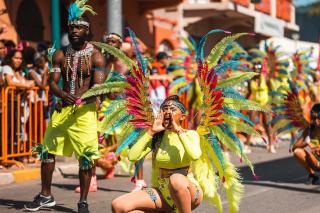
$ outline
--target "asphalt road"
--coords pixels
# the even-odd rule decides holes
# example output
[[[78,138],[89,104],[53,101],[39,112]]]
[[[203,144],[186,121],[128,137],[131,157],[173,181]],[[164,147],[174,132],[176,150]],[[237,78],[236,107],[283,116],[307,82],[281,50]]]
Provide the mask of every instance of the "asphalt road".
[[[249,156],[255,164],[256,172],[262,178],[258,181],[253,180],[248,168],[241,164],[235,158],[234,161],[239,167],[244,178],[245,190],[246,192],[242,200],[239,212],[248,213],[315,213],[320,212],[320,185],[305,185],[306,173],[291,156],[288,152],[287,143],[281,144],[277,154],[267,154],[264,148],[258,147],[253,148],[253,152]],[[129,177],[117,177],[110,180],[99,179],[99,192],[89,194],[89,201],[91,212],[96,213],[111,212],[110,206],[112,199],[124,193],[128,192],[132,186]],[[26,201],[30,201],[40,188],[40,181],[33,181],[24,183],[8,185],[0,188],[0,213],[24,212],[23,205]],[[76,171],[66,169],[64,177],[57,175],[55,177],[52,190],[58,205],[53,209],[39,212],[76,212],[76,205],[79,195],[73,192],[78,183]],[[194,212],[201,213],[215,212],[214,208],[204,201]],[[223,197],[223,202],[224,212],[228,212],[228,205]],[[150,167],[150,162],[146,162],[145,169],[145,175]],[[147,182],[150,177],[146,177]]]

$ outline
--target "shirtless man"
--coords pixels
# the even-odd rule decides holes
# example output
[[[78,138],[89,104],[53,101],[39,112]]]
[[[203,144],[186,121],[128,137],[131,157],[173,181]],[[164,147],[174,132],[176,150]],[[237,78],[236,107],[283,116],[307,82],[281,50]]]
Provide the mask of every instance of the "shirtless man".
[[[88,208],[87,199],[88,191],[93,170],[95,166],[95,161],[100,157],[98,153],[97,118],[96,105],[95,100],[86,101],[86,104],[79,105],[81,95],[95,85],[103,83],[106,77],[105,66],[105,59],[102,53],[86,40],[89,34],[89,24],[88,20],[82,17],[70,17],[70,12],[68,24],[69,28],[68,35],[71,44],[63,50],[57,50],[53,56],[52,63],[52,69],[50,75],[50,89],[54,95],[62,99],[61,104],[54,113],[47,129],[45,133],[43,145],[38,146],[36,150],[39,154],[42,161],[41,168],[41,176],[42,188],[40,193],[35,197],[33,202],[25,205],[25,209],[32,211],[36,211],[44,207],[53,207],[56,203],[51,193],[52,176],[55,166],[55,155],[61,155],[70,157],[74,152],[79,162],[79,176],[81,191],[78,206],[78,212],[89,212]],[[63,87],[62,89],[57,85],[61,76],[63,80]]]
[[[108,70],[113,70],[118,72],[123,75],[125,75],[129,74],[130,71],[128,66],[127,66],[120,60],[114,56],[108,53],[106,53],[106,65]],[[122,47],[123,41],[121,36],[116,33],[110,33],[105,36],[104,37],[103,39],[105,43],[118,49],[122,49]]]

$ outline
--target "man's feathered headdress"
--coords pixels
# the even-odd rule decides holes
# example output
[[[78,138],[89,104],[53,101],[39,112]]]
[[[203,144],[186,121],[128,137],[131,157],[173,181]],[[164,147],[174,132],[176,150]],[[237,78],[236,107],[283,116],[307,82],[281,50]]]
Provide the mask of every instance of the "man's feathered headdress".
[[[89,11],[91,14],[96,15],[96,13],[91,6],[85,4],[89,1],[87,0],[77,0],[69,6],[68,13],[69,13],[68,20],[68,24],[72,24],[83,25],[89,27],[89,23],[87,21],[81,20],[80,19],[83,14],[87,11]]]

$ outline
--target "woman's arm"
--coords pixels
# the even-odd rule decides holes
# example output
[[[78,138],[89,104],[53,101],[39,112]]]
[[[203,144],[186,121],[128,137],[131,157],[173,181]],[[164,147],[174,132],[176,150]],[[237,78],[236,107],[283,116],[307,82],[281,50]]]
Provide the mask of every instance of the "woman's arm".
[[[293,151],[297,148],[304,148],[309,145],[308,144],[308,143],[305,142],[305,140],[309,133],[309,129],[305,129],[301,136],[297,139],[297,142],[293,145],[292,150]]]
[[[178,134],[179,138],[183,145],[185,150],[188,154],[189,156],[192,160],[196,160],[199,159],[202,153],[200,146],[200,138],[197,132],[193,130],[189,130],[189,131]]]
[[[163,120],[163,112],[159,113],[156,119],[155,119],[152,127],[148,129],[148,130],[145,134],[140,137],[139,138],[137,142],[133,145],[129,152],[129,153],[128,157],[130,161],[135,161],[139,160],[152,151],[152,139],[154,135],[155,134],[159,132],[164,131],[164,127],[162,126]]]
[[[33,81],[27,81],[27,80],[24,82],[14,82],[13,79],[13,75],[5,74],[5,76],[8,86],[14,86],[18,88],[32,88],[30,87],[34,86]]]
[[[33,70],[29,72],[29,76],[33,81],[34,79],[35,85],[36,87],[37,85],[40,89],[44,89],[46,85],[44,85],[44,82],[38,78],[34,70]]]
[[[43,83],[44,87],[48,86],[49,74],[49,69],[47,63],[46,66],[45,65],[43,76],[42,75]]]
[[[149,153],[150,153],[152,149],[151,144],[152,146],[152,140],[153,136],[151,136],[149,132],[145,133],[145,134],[138,138],[137,142],[133,145],[129,151],[128,157],[130,161],[135,161],[139,160],[145,156]]]

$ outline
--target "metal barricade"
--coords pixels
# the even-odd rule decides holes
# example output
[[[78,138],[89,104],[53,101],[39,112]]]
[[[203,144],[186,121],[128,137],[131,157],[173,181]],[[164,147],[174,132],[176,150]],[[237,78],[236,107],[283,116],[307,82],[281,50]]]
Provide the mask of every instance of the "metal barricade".
[[[3,132],[4,132],[3,128],[4,124],[5,121],[3,115],[2,117],[3,113],[3,109],[4,105],[3,104],[5,89],[4,87],[1,87],[1,101],[0,99],[1,105],[1,141],[0,146],[1,144],[0,150],[1,148],[0,155],[0,161],[4,161],[2,160],[6,159],[6,151],[5,153],[3,143],[4,141]]]
[[[2,161],[5,163],[16,163],[11,159],[17,157],[30,156],[33,146],[42,142],[45,128],[44,107],[48,105],[48,88],[44,90],[46,95],[43,101],[39,88],[35,87],[31,89],[18,89],[12,86],[1,88],[2,106],[2,112],[1,116],[2,132],[1,139],[2,137]]]

